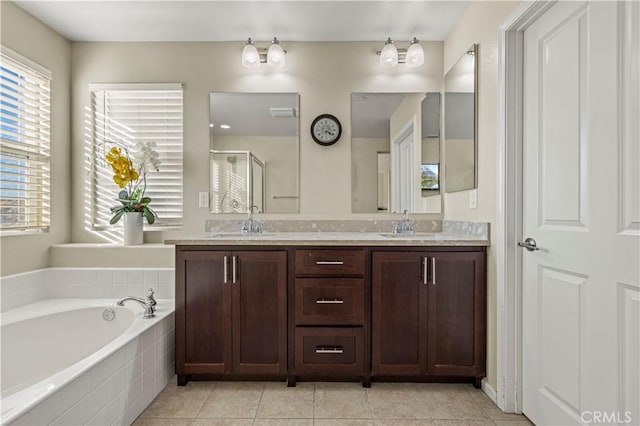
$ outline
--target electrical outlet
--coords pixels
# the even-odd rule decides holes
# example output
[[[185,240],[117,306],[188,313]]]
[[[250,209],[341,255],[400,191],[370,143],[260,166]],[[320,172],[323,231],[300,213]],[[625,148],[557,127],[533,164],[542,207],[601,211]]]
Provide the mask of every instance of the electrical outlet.
[[[477,191],[478,190],[474,189],[469,192],[469,208],[472,209],[476,209],[477,207]]]
[[[209,206],[209,193],[207,192],[199,192],[199,208],[208,208]]]

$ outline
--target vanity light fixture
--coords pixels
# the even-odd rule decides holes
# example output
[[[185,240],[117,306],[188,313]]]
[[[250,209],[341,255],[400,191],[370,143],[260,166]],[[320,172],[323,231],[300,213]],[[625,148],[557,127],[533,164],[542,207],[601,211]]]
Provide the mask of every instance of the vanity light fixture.
[[[380,66],[384,68],[390,68],[394,67],[398,64],[405,64],[408,68],[413,68],[421,66],[424,64],[424,51],[417,38],[415,36],[407,49],[396,47],[392,39],[389,37],[385,43],[385,45],[382,50],[376,52],[380,57]]]
[[[241,64],[246,68],[254,69],[259,67],[261,63],[266,63],[270,66],[276,68],[284,67],[286,64],[286,55],[287,51],[282,48],[278,39],[274,37],[269,48],[260,48],[256,47],[252,39],[248,38],[242,52]]]

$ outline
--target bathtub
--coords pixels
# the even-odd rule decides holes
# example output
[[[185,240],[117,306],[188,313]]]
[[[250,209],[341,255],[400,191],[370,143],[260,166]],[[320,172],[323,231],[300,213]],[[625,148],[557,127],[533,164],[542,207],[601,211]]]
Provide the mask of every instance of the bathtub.
[[[0,424],[130,424],[165,386],[173,375],[174,319],[174,300],[158,300],[155,319],[142,319],[143,308],[135,302],[129,302],[123,307],[115,306],[113,299],[51,299],[25,306],[3,313],[1,320],[0,385],[1,393],[1,409]]]

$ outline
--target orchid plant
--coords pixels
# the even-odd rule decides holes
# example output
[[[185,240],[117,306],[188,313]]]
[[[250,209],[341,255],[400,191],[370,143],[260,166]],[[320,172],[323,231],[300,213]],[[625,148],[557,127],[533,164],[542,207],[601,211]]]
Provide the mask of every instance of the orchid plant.
[[[109,224],[116,224],[126,212],[141,212],[149,224],[153,224],[158,216],[149,206],[152,201],[150,197],[145,196],[147,173],[151,170],[159,171],[160,160],[158,152],[154,150],[155,142],[137,142],[131,155],[125,147],[113,146],[105,153],[105,159],[114,172],[113,181],[122,189],[119,193],[117,200],[120,204],[110,208],[113,215]]]

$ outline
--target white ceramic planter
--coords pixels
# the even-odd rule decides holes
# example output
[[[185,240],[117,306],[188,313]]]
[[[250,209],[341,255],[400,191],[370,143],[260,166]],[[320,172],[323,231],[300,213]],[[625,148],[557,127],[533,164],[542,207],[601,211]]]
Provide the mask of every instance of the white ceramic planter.
[[[124,245],[138,245],[143,244],[143,216],[142,212],[124,212]]]

